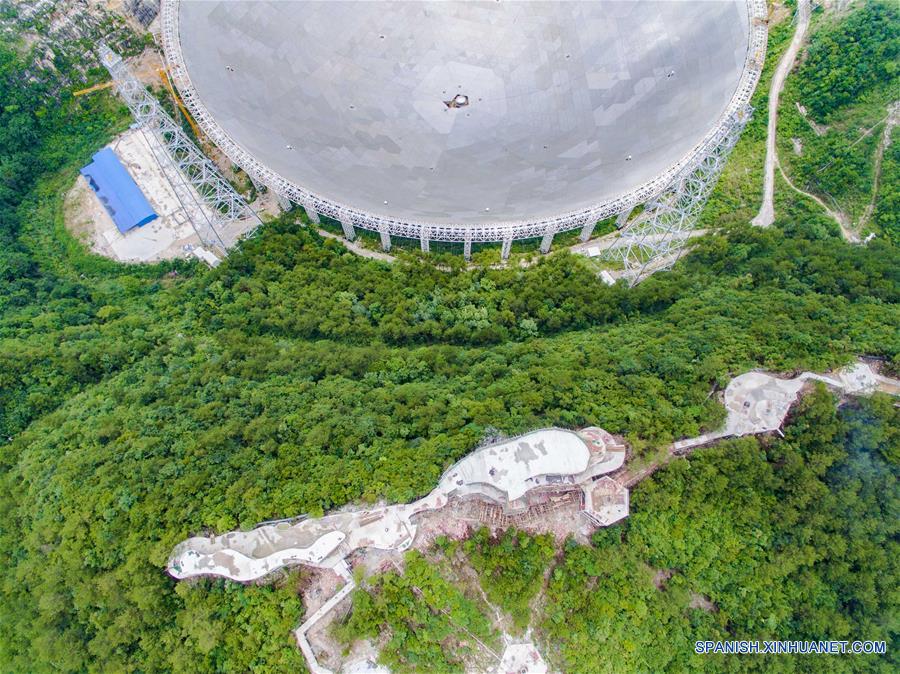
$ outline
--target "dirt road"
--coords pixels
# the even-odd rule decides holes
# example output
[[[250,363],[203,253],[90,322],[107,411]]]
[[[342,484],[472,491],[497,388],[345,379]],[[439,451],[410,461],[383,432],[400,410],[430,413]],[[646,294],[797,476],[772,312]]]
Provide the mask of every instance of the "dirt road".
[[[780,95],[787,77],[793,66],[809,25],[810,13],[810,0],[800,0],[796,16],[797,26],[792,41],[782,58],[773,76],[769,94],[767,143],[764,173],[764,193],[760,210],[752,221],[753,225],[764,227],[770,226],[774,220],[774,183],[775,179],[777,114]]]
[[[900,101],[894,101],[888,108],[888,113],[880,142],[877,148],[875,157],[873,173],[873,187],[870,201],[866,208],[864,213],[857,226],[857,231],[862,231],[863,227],[867,224],[871,217],[875,207],[880,185],[884,152],[890,146],[893,128],[900,123]]]
[[[317,233],[324,237],[338,241],[349,250],[363,258],[380,260],[386,262],[396,262],[396,257],[385,253],[369,249],[364,247],[356,241],[350,241],[343,237],[333,234],[322,229],[316,229]]]
[[[796,186],[786,173],[776,157],[776,163],[782,177],[791,189],[799,194],[808,198],[816,202],[826,213],[831,218],[839,225],[843,238],[850,243],[860,243],[859,237],[853,229],[852,225],[847,216],[843,213],[839,211],[831,209],[821,198]]]

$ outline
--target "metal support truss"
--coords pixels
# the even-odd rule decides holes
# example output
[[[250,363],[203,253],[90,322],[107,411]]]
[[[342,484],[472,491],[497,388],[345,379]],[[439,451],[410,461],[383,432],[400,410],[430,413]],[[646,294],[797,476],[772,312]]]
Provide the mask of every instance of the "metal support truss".
[[[292,203],[284,196],[276,192],[275,191],[276,199],[277,203],[281,210],[285,212],[290,211],[292,207]]]
[[[552,224],[548,224],[542,238],[540,249],[541,253],[546,254],[549,252],[554,237],[556,232],[556,227]]]
[[[618,214],[615,225],[617,229],[622,229],[627,223],[630,216],[634,209],[634,207],[632,206],[625,209]]]
[[[310,221],[315,224],[320,224],[320,220],[319,216],[314,207],[311,203],[307,202],[303,204],[303,206],[305,212]]]
[[[430,252],[430,242],[429,237],[430,231],[428,227],[423,227],[421,231],[420,242],[420,247],[422,252],[426,253]]]
[[[695,166],[688,168],[676,179],[671,187],[647,204],[644,212],[622,234],[616,245],[606,250],[604,257],[622,262],[625,268],[623,276],[633,285],[650,273],[671,267],[683,251],[696,226],[700,212],[719,177],[726,160],[753,111],[749,105],[734,113],[728,124],[722,127],[718,141]]]
[[[258,217],[245,201],[219,173],[215,166],[194,144],[183,130],[162,108],[160,104],[134,76],[120,56],[102,43],[99,47],[101,61],[112,77],[117,91],[131,111],[136,122],[147,137],[154,155],[187,215],[197,235],[205,245],[219,249],[224,253],[236,243],[241,233],[248,232],[260,224]]]
[[[464,238],[464,259],[468,261],[471,259],[472,240],[472,236],[470,231],[466,231]]]
[[[591,237],[595,228],[597,221],[590,219],[584,223],[581,232],[579,236],[580,241],[584,242],[588,241]]]
[[[344,235],[347,240],[352,241],[356,239],[356,234],[354,226],[352,222],[349,218],[345,216],[340,219]]]

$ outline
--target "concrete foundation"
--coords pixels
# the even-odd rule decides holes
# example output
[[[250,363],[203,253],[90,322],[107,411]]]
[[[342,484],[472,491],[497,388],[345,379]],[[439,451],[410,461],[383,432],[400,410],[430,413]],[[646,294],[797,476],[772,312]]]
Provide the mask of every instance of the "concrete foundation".
[[[547,254],[551,248],[552,242],[556,232],[556,228],[552,225],[548,225],[541,242],[540,249],[541,253]]]
[[[345,238],[351,241],[355,240],[356,236],[354,227],[352,223],[348,217],[344,216],[340,220]]]
[[[391,240],[389,231],[387,226],[382,226],[379,231],[380,231],[381,244],[382,248],[385,252],[389,252],[391,249]]]
[[[115,140],[110,146],[143,192],[159,217],[146,225],[135,228],[124,234],[118,231],[112,219],[84,178],[79,176],[65,202],[65,223],[70,232],[89,246],[93,252],[121,262],[152,262],[180,257],[189,257],[193,248],[203,244],[191,224],[190,218],[155,159],[147,137],[138,129],[129,129]]]

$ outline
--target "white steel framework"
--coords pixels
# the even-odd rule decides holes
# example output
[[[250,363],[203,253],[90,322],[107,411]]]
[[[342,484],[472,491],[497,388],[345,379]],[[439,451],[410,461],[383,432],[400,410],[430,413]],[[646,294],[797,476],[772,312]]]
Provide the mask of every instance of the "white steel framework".
[[[512,240],[540,238],[542,251],[548,251],[556,233],[579,228],[589,237],[594,223],[632,209],[637,205],[677,192],[680,200],[691,195],[706,196],[709,189],[695,189],[695,183],[688,180],[691,189],[682,189],[682,183],[697,169],[707,175],[706,160],[712,155],[718,167],[725,155],[721,152],[723,138],[729,138],[743,128],[743,122],[735,126],[735,119],[744,119],[749,101],[758,81],[765,54],[767,38],[767,9],[765,0],[747,0],[750,22],[750,36],[744,69],[732,99],[715,126],[688,154],[653,179],[625,193],[582,210],[544,219],[485,224],[476,226],[400,220],[368,212],[314,193],[268,168],[232,139],[219,124],[200,99],[191,80],[182,55],[179,30],[179,0],[162,0],[161,33],[165,56],[172,78],[193,116],[208,137],[237,165],[255,179],[294,202],[303,205],[311,217],[318,212],[342,223],[344,231],[350,239],[356,226],[379,234],[386,247],[390,246],[390,237],[395,236],[420,240],[422,250],[430,249],[430,241],[463,242],[465,257],[470,257],[472,242],[503,242],[503,258],[508,255]],[[670,250],[659,245],[652,249],[642,248],[655,256]],[[656,236],[674,228],[660,226]],[[684,218],[681,231],[689,229]]]
[[[750,105],[734,113],[728,125],[720,127],[718,143],[711,148],[697,165],[684,171],[665,192],[650,202],[632,225],[623,230],[619,241],[605,251],[604,258],[622,261],[625,268],[624,277],[634,284],[650,273],[671,267],[683,251],[695,227],[701,210],[719,177],[729,154],[738,140],[752,113]]]
[[[261,224],[258,217],[246,202],[220,174],[215,166],[191,140],[184,131],[162,108],[160,104],[131,72],[121,57],[102,43],[99,48],[101,61],[112,77],[117,91],[131,111],[136,122],[147,137],[156,159],[186,212],[196,233],[203,243],[224,253],[236,243],[240,235]]]

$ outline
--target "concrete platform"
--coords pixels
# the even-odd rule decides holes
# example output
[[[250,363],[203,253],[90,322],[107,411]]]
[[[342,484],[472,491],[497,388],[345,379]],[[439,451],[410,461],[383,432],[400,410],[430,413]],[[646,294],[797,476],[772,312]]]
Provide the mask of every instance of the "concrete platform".
[[[765,372],[750,372],[735,377],[728,385],[724,393],[724,404],[728,414],[724,426],[717,431],[673,443],[672,450],[677,453],[723,438],[779,431],[792,406],[806,383],[812,381],[820,381],[834,390],[847,395],[867,395],[879,391],[894,395],[900,394],[900,381],[879,374],[867,362],[859,361],[851,365],[833,372],[824,374],[805,372],[791,379],[784,379]]]
[[[190,257],[192,249],[201,243],[175,193],[159,167],[144,133],[133,127],[121,135],[110,145],[142,191],[159,217],[150,223],[123,234],[119,232],[110,216],[84,178],[80,175],[66,199],[66,227],[78,238],[87,244],[93,252],[123,262],[139,263]]]
[[[481,498],[508,508],[532,490],[544,488],[573,491],[582,483],[590,483],[596,476],[617,470],[625,461],[625,448],[600,428],[589,428],[578,432],[556,429],[544,429],[510,440],[480,448],[450,468],[433,492],[413,503],[328,515],[291,524],[283,522],[211,537],[193,537],[175,546],[168,564],[169,574],[178,579],[205,575],[218,576],[244,582],[258,579],[284,566],[299,564],[322,568],[333,568],[352,552],[362,548],[403,551],[412,545],[417,529],[414,519],[417,514],[443,508],[454,498]]]

